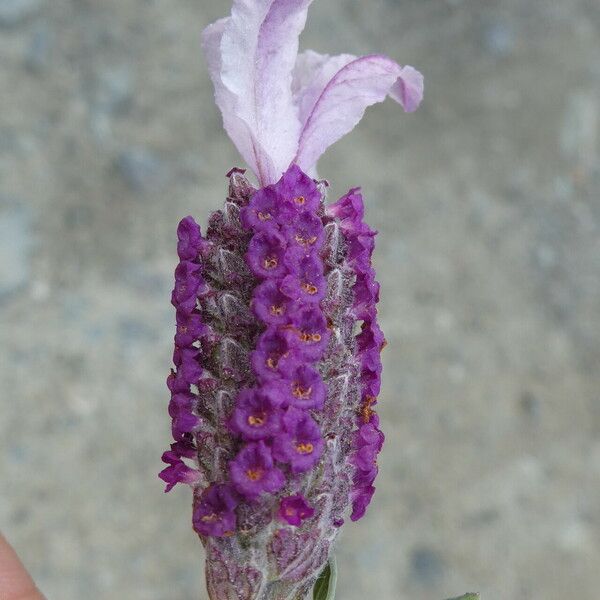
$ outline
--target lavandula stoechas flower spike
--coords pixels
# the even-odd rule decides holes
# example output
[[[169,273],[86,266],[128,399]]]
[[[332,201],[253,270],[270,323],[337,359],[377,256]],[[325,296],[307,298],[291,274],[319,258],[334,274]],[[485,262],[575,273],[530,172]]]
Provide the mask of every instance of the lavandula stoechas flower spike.
[[[374,409],[380,386],[380,352],[385,342],[377,321],[378,284],[371,263],[375,233],[363,220],[363,202],[358,188],[331,205],[324,204],[325,183],[314,181],[317,160],[326,148],[354,128],[368,106],[392,96],[407,112],[417,109],[424,89],[420,73],[385,56],[328,56],[309,51],[298,55],[298,41],[311,0],[234,0],[231,16],[209,26],[204,32],[203,43],[225,129],[258,179],[256,189],[238,168],[229,173],[229,193],[223,209],[211,215],[205,238],[191,216],[182,220],[178,229],[178,263],[172,300],[176,310],[175,367],[168,379],[174,442],[162,458],[169,466],[160,473],[169,490],[177,483],[188,483],[193,489],[193,525],[207,550],[206,580],[211,600],[301,600],[306,596],[329,556],[343,521],[362,517],[375,489],[376,457],[384,441]]]

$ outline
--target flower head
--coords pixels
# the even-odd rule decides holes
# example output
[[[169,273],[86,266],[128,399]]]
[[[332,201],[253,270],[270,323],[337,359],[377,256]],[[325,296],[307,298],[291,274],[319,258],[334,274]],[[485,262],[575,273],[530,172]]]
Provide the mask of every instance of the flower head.
[[[333,204],[325,205],[326,183],[315,181],[317,161],[326,148],[352,130],[368,107],[390,96],[408,112],[416,109],[422,98],[423,78],[413,67],[401,66],[386,56],[321,55],[309,50],[298,55],[298,41],[312,0],[233,0],[232,14],[205,29],[203,43],[225,129],[259,181],[256,190],[240,168],[229,171],[229,191],[224,207],[211,216],[205,237],[192,217],[184,217],[177,230],[178,262],[171,301],[176,311],[174,366],[166,382],[171,394],[169,409],[175,442],[162,458],[167,465],[160,474],[168,490],[182,482],[194,489],[193,525],[207,549],[207,581],[210,598],[264,598],[264,590],[285,599],[303,595],[322,569],[343,522],[362,518],[373,495],[383,437],[375,409],[381,384],[383,336],[376,319],[379,288],[371,262],[376,233],[365,223],[362,196],[357,187]]]

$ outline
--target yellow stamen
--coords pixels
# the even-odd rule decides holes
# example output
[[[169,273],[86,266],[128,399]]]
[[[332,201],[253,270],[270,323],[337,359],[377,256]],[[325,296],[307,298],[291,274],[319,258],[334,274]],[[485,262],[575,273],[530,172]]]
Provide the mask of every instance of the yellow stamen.
[[[300,332],[300,340],[304,342],[313,342],[317,343],[317,342],[321,341],[322,337],[321,334],[317,333],[313,333],[313,334],[305,332]]]
[[[292,392],[295,397],[302,399],[306,399],[310,398],[312,391],[312,387],[305,388],[301,387],[297,381],[292,384],[293,390]]]
[[[305,291],[309,294],[312,295],[316,294],[318,292],[318,288],[314,285],[309,283],[303,283],[301,287]]]
[[[296,445],[296,449],[298,453],[303,454],[309,454],[313,452],[314,448],[313,444],[309,443],[300,443]]]
[[[304,238],[298,234],[295,236],[295,240],[301,245],[311,245],[315,243],[318,237],[314,236],[309,238]]]
[[[255,468],[257,469],[249,469],[245,472],[247,476],[250,480],[255,481],[259,480],[262,476],[263,474],[263,470],[259,468]]]
[[[206,522],[213,522],[217,520],[218,520],[218,515],[214,513],[211,513],[211,514],[201,517],[201,521]]]
[[[299,196],[294,198],[294,202],[299,205],[304,205],[305,203],[305,199],[303,196]]]
[[[257,213],[258,218],[262,221],[265,221],[271,219],[271,214],[267,212],[266,213],[260,212]]]
[[[252,415],[248,416],[247,420],[249,425],[256,427],[262,426],[265,422],[266,420],[266,416],[264,412],[259,415]]]
[[[270,313],[275,316],[280,316],[284,314],[285,310],[283,306],[279,306],[273,305],[270,308]]]
[[[375,402],[376,398],[372,396],[366,396],[365,400],[360,410],[360,414],[364,422],[365,423],[369,423],[372,417],[375,412],[371,407]]]
[[[267,257],[263,262],[263,267],[266,269],[270,269],[274,268],[278,265],[278,261],[276,257]]]

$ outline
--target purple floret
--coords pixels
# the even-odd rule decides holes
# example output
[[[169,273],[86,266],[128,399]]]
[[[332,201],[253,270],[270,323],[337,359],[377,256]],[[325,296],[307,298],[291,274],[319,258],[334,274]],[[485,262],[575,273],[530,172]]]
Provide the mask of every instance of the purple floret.
[[[279,193],[284,199],[291,202],[294,207],[299,211],[303,210],[312,212],[316,211],[319,206],[321,199],[321,195],[314,181],[307,175],[296,165],[291,165],[288,170],[284,173],[280,180],[276,185]]]
[[[167,378],[166,382],[169,390],[172,394],[176,393],[185,392],[189,391],[190,385],[182,376],[180,373],[171,370],[171,372]]]
[[[282,291],[280,282],[270,279],[265,281],[256,288],[253,298],[253,308],[257,317],[265,323],[269,325],[282,325],[287,323],[289,319],[290,308],[292,307],[292,298],[287,294]]]
[[[304,364],[300,364],[290,371],[283,383],[285,393],[285,397],[287,404],[303,409],[315,409],[320,410],[323,406],[326,396],[326,389],[320,374],[314,368]]]
[[[297,494],[299,495],[290,496],[283,498],[280,503],[278,514],[279,517],[290,525],[298,527],[302,524],[304,520],[309,519],[314,516],[315,510],[309,504],[304,496]]]
[[[181,261],[175,271],[175,287],[173,291],[173,301],[178,304],[180,308],[195,307],[196,303],[196,298],[200,285],[199,265],[188,261]]]
[[[176,321],[177,327],[175,337],[175,344],[180,347],[190,346],[208,331],[207,326],[203,323],[202,316],[197,312],[188,313],[178,310],[176,314]]]
[[[171,450],[164,452],[161,460],[169,465],[159,473],[159,477],[167,484],[164,492],[168,492],[178,483],[184,483],[192,485],[198,482],[200,475],[199,471],[188,466],[183,462],[182,458],[193,458],[195,454],[195,448],[189,444],[182,442],[171,443]]]
[[[384,346],[385,346],[386,342],[384,335],[376,321],[365,321],[361,328],[361,332],[356,338],[357,346],[360,352],[374,350],[381,351]]]
[[[278,407],[282,402],[281,394],[274,388],[265,387],[261,389],[245,389],[240,392],[236,400],[236,407],[232,415],[230,423],[232,430],[246,440],[257,440],[271,437],[280,430],[281,412]]]
[[[200,228],[190,215],[181,220],[177,229],[177,235],[178,239],[177,250],[180,260],[193,260],[197,258],[202,245],[202,238]]]
[[[364,488],[361,488],[353,494],[352,504],[353,510],[350,517],[352,521],[356,521],[363,517],[375,491],[374,486],[369,486]]]
[[[304,252],[314,252],[319,251],[322,245],[324,237],[324,228],[321,219],[308,210],[304,210],[284,225],[283,230],[286,237],[291,247],[298,246],[298,248]]]
[[[375,275],[374,271],[370,270],[365,273],[358,273],[355,284],[353,287],[353,292],[355,300],[353,308],[353,313],[357,319],[372,319],[376,313],[376,304],[379,300],[379,284],[375,279]]]
[[[195,384],[202,375],[202,369],[198,361],[199,355],[199,350],[194,347],[187,347],[181,348],[176,346],[173,356],[173,361],[177,368],[179,375],[189,384]]]
[[[293,347],[297,350],[299,356],[310,361],[318,360],[322,355],[329,341],[330,333],[327,327],[327,322],[322,312],[316,308],[310,307],[304,307],[294,312],[291,318],[291,326],[288,332],[289,338]]]
[[[283,222],[287,222],[295,216],[295,211],[290,203],[280,196],[275,185],[270,185],[256,192],[252,197],[248,206],[244,207],[241,212],[241,222],[245,227],[254,231],[268,231],[277,227],[278,223]]]
[[[276,459],[281,462],[289,463],[292,471],[296,473],[307,471],[317,463],[323,451],[324,444],[319,427],[308,413],[292,407],[286,411],[282,419],[283,425],[283,431],[274,439],[273,452]]]
[[[327,207],[327,215],[338,218],[341,225],[347,230],[352,229],[354,225],[362,222],[364,215],[364,209],[362,197],[360,193],[360,188],[353,188],[344,196],[334,203]]]
[[[200,424],[200,419],[193,411],[197,401],[195,395],[188,392],[180,392],[172,395],[169,405],[169,414],[172,418],[172,430],[173,438],[177,440],[182,440],[185,435],[196,430]]]
[[[274,230],[258,232],[250,242],[246,256],[248,264],[255,275],[262,278],[273,277],[280,277],[286,274],[287,268],[285,264],[285,260],[287,245],[285,238]]]
[[[236,516],[234,511],[238,504],[237,496],[231,486],[227,484],[214,484],[205,490],[195,507],[193,515],[193,525],[195,530],[201,535],[219,537],[225,536],[233,534],[236,528]]]
[[[323,261],[315,255],[302,256],[299,260],[292,259],[288,264],[290,265],[290,274],[285,277],[280,286],[283,293],[297,301],[306,304],[318,304],[325,296],[327,289],[326,281],[324,277],[324,272]]]
[[[282,488],[285,483],[285,478],[281,470],[274,466],[273,459],[270,448],[262,441],[248,443],[229,464],[229,473],[237,491],[250,500],[256,499],[263,493],[275,493]]]
[[[261,335],[258,341],[256,349],[252,354],[251,359],[251,363],[255,374],[267,380],[279,379],[284,376],[298,363],[298,359],[290,343],[289,337],[282,331],[272,328],[270,328]]]

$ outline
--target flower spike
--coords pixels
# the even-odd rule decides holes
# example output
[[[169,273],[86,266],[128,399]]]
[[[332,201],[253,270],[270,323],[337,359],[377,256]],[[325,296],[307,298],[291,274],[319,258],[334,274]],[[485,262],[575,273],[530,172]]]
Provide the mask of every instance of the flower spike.
[[[179,261],[171,300],[175,310],[174,367],[167,380],[173,442],[162,458],[167,465],[160,474],[168,492],[179,482],[193,489],[192,525],[206,549],[207,585],[210,599],[293,600],[306,597],[327,562],[342,524],[362,518],[375,492],[377,458],[384,441],[375,409],[381,385],[381,352],[386,342],[377,321],[379,286],[371,263],[376,233],[365,223],[362,194],[355,187],[334,204],[326,204],[327,183],[314,180],[317,160],[328,147],[354,128],[369,106],[390,97],[411,113],[421,102],[424,82],[420,73],[385,56],[321,55],[310,50],[298,55],[298,42],[311,0],[234,0],[231,15],[208,26],[203,33],[203,44],[225,129],[260,183],[257,190],[237,167],[228,172],[229,189],[224,206],[211,215],[205,237],[192,217],[183,218],[177,230]]]

